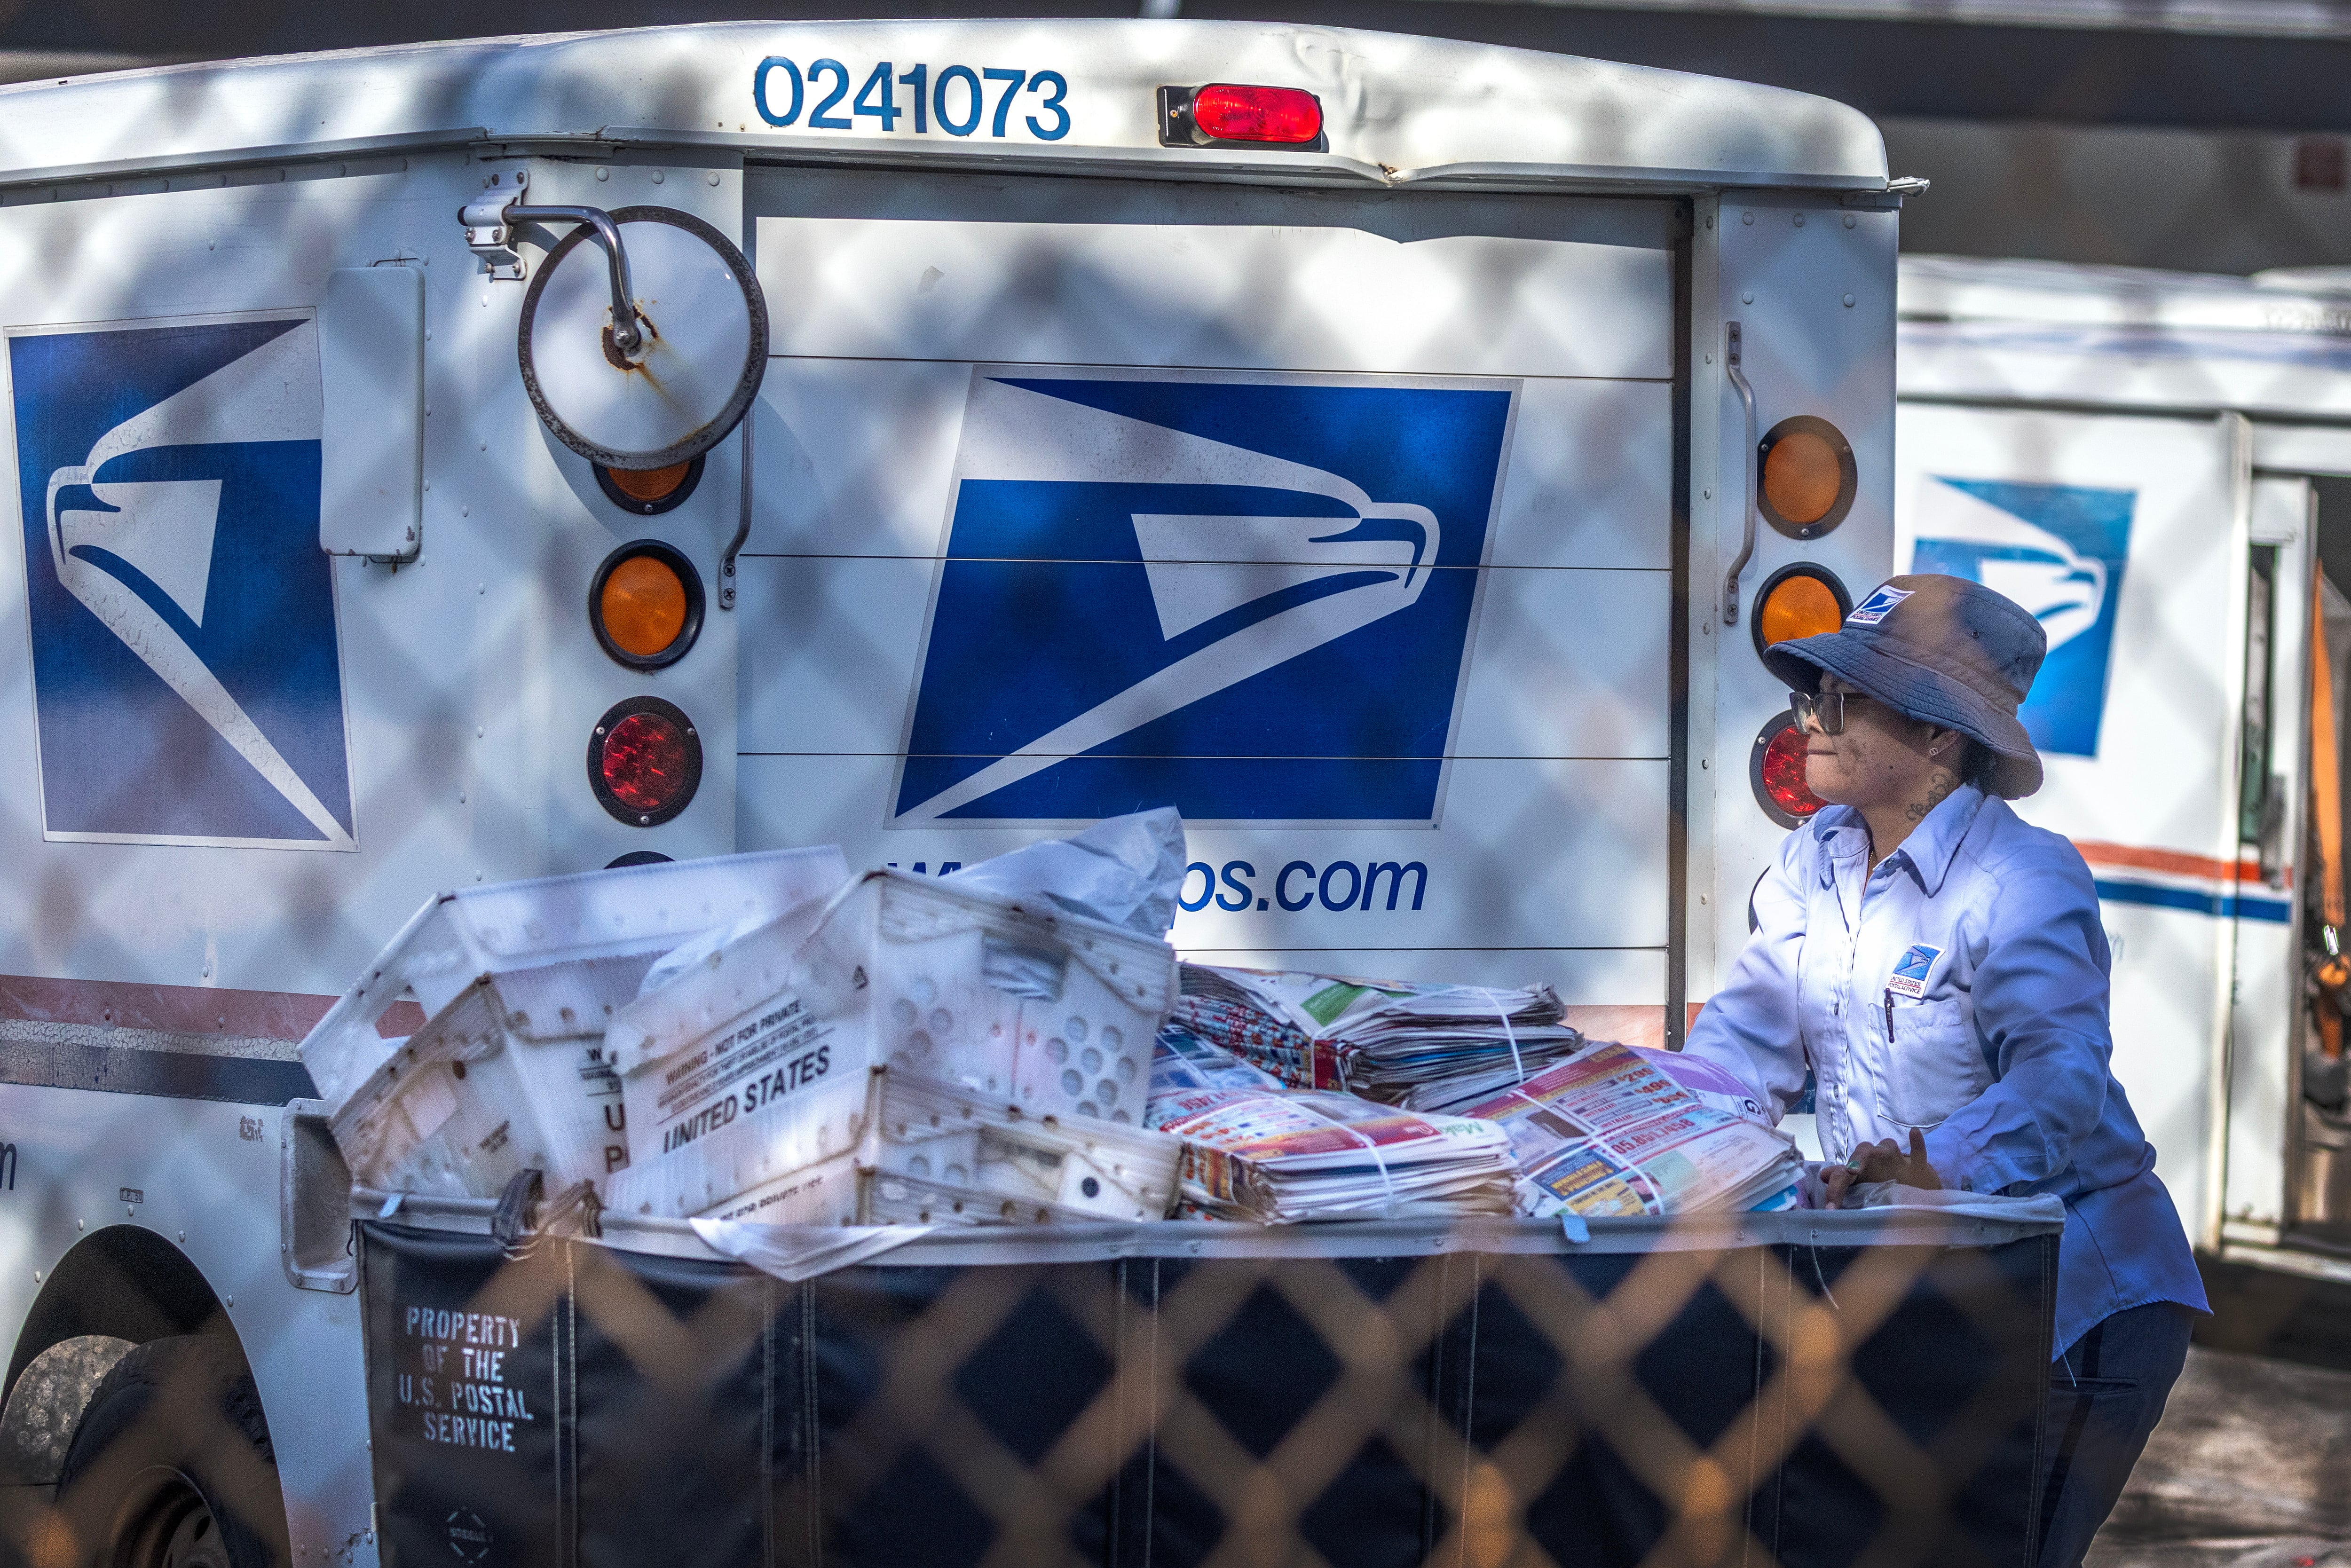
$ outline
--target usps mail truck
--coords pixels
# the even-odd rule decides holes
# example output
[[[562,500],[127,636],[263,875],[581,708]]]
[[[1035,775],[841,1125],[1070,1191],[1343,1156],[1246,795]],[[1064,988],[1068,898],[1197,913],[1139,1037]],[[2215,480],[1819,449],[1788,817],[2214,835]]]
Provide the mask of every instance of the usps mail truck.
[[[0,89],[0,325],[17,546],[0,553],[0,1326],[8,1350],[0,1500],[20,1523],[76,1477],[109,1563],[201,1562],[219,1500],[283,1493],[266,1552],[297,1563],[375,1560],[345,1176],[292,1045],[437,889],[810,842],[931,876],[1114,812],[1174,804],[1191,831],[1178,946],[1208,960],[1554,986],[1615,1033],[1672,1040],[1745,935],[1746,894],[1793,817],[1802,767],[1762,642],[1831,626],[1892,564],[1896,223],[1904,196],[1865,117],[1804,95],[1602,62],[1333,29],[1143,21],[743,24],[453,44],[134,72]],[[239,1440],[183,1453],[126,1414],[224,1364],[252,1386]],[[387,1038],[422,1025],[413,1001],[385,1015]]]
[[[2252,280],[2041,264],[1911,256],[1903,261],[1896,553],[1907,569],[1972,576],[2033,609],[2049,636],[2049,654],[2022,716],[2045,760],[2047,784],[2018,808],[2031,821],[2070,835],[2092,867],[2114,956],[2115,1069],[2144,1122],[2198,1247],[2226,1260],[2351,1280],[2351,1125],[2343,1103],[2339,978],[2325,973],[2340,945],[2343,658],[2351,642],[2351,359],[2340,280],[2283,274]]]

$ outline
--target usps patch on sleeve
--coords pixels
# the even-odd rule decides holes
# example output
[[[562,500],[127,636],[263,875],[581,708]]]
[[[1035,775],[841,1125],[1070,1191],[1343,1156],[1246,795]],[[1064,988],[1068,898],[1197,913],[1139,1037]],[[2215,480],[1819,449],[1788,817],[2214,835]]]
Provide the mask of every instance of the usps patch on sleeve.
[[[1850,613],[1844,623],[1849,626],[1876,626],[1915,591],[1902,590],[1887,585],[1881,586]]]
[[[1886,988],[1894,994],[1916,998],[1924,996],[1931,969],[1944,949],[1932,946],[1920,944],[1910,946],[1894,967]]]

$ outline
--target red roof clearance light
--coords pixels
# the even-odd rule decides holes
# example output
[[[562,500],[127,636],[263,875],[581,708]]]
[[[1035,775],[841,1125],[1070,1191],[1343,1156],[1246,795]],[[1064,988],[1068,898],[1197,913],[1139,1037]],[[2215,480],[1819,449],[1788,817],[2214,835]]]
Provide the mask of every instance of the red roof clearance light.
[[[683,812],[698,788],[703,763],[701,744],[692,723],[680,708],[658,698],[638,696],[617,706],[598,724],[590,743],[588,761],[590,784],[601,803],[617,821],[646,828],[668,821]]]
[[[1322,110],[1315,96],[1302,89],[1217,83],[1202,88],[1193,98],[1193,120],[1205,134],[1218,140],[1300,144],[1312,141],[1322,133]]]
[[[1321,146],[1324,120],[1318,97],[1301,89],[1214,82],[1195,89],[1162,89],[1163,142],[1169,145],[1244,143],[1308,150]]]
[[[1784,713],[1767,725],[1756,738],[1751,756],[1750,780],[1759,806],[1778,824],[1792,829],[1802,824],[1827,804],[1810,789],[1806,778],[1808,740],[1805,732],[1793,723],[1792,716]]]

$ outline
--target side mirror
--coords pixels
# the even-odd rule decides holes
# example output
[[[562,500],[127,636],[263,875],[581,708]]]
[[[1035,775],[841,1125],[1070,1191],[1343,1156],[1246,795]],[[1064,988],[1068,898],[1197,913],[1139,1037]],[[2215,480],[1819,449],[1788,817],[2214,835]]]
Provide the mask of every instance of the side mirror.
[[[664,207],[597,208],[525,205],[520,180],[460,214],[475,249],[492,243],[510,247],[517,223],[564,223],[573,225],[538,267],[521,308],[517,352],[524,385],[539,416],[559,441],[592,463],[622,470],[659,469],[690,462],[730,434],[747,412],[768,365],[768,323],[764,298],[748,260],[721,232],[689,214]]]

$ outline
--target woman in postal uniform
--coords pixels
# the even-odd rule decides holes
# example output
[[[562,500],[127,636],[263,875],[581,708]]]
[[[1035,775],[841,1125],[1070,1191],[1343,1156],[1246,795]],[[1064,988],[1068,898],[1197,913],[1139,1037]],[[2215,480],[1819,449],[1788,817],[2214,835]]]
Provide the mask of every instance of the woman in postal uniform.
[[[2116,1500],[2183,1365],[2193,1313],[2210,1310],[2187,1239],[2141,1128],[2110,1068],[2109,954],[2090,873],[2069,840],[2025,824],[2007,804],[2039,789],[2043,767],[2017,712],[2044,656],[2047,638],[2032,614],[1984,586],[1947,575],[1894,577],[1853,611],[1838,632],[1776,643],[1766,654],[1807,735],[1807,784],[1828,806],[1791,833],[1754,895],[1757,929],[1694,1028],[1687,1049],[1738,1073],[1782,1115],[1812,1073],[1831,1206],[1856,1182],[1896,1180],[1915,1187],[2060,1197],[2067,1216],[2060,1247],[2039,1568],[2074,1568]]]

